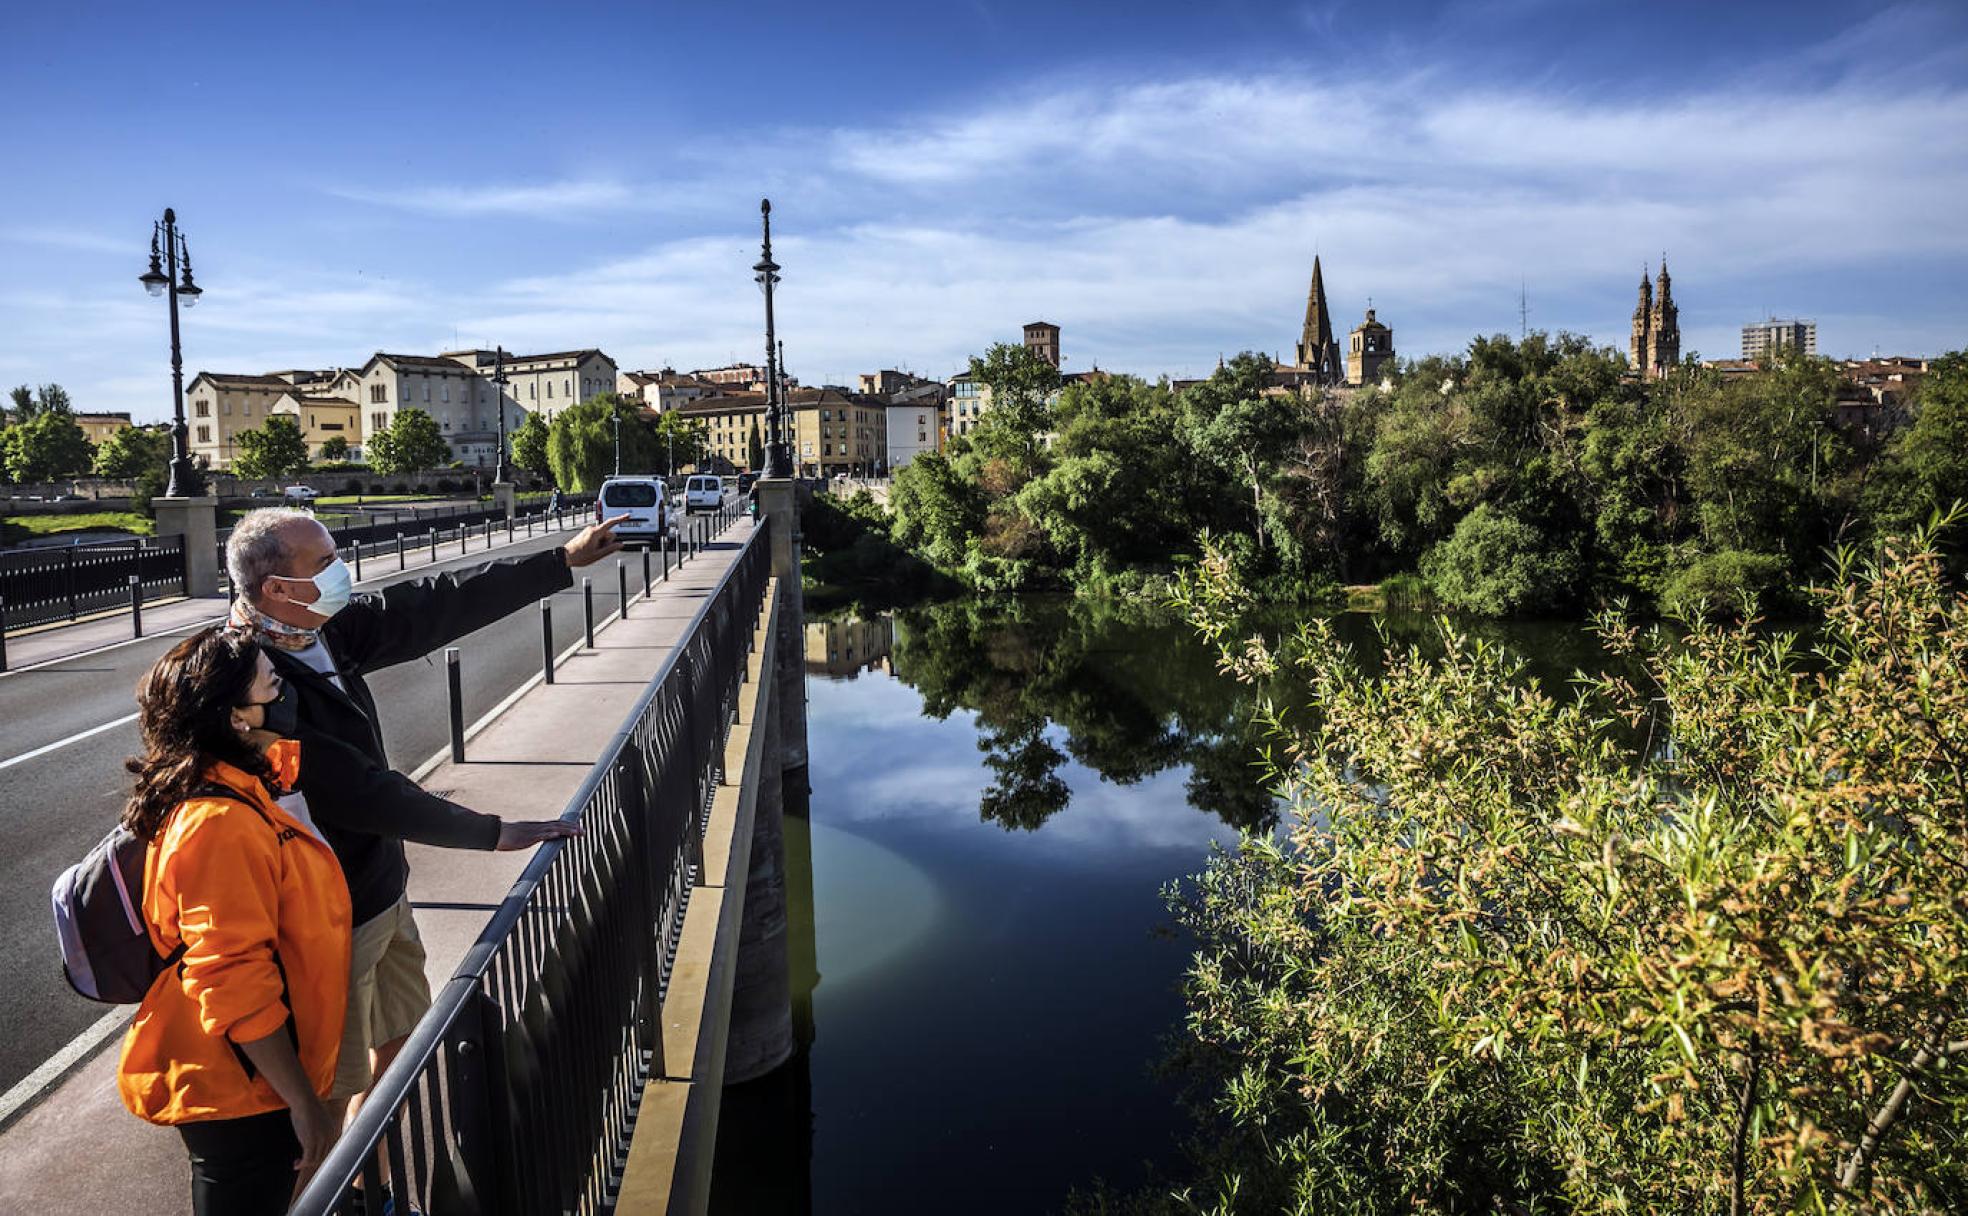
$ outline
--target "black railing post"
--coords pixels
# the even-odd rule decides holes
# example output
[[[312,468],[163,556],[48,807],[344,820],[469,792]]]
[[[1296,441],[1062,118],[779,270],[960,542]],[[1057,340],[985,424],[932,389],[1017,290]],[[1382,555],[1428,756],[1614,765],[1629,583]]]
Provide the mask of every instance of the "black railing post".
[[[591,650],[595,649],[593,591],[591,578],[583,576],[582,582],[584,605],[585,636],[586,648]]]
[[[128,581],[132,616],[133,638],[143,638],[142,617],[143,590],[141,577],[137,575],[130,575]]]
[[[503,1048],[498,1041],[500,1015],[495,1001],[480,989],[465,1003],[456,1024],[457,1044],[449,1104],[458,1147],[458,1162],[464,1176],[458,1180],[463,1209],[485,1216],[518,1216],[520,1188],[515,1168],[524,1155],[513,1142],[512,1121],[505,1112],[508,1089]]]
[[[644,599],[648,598],[651,593],[651,585],[650,548],[646,543],[641,552],[643,591]]]
[[[445,651],[448,697],[451,757],[454,764],[463,764],[465,757],[464,724],[461,681],[460,652],[458,647],[447,647]]]
[[[621,619],[626,619],[628,602],[628,589],[626,565],[624,559],[618,558],[616,563],[618,591],[618,614]]]
[[[667,582],[670,577],[670,555],[673,542],[673,536],[667,530],[660,538],[661,542],[662,564],[661,571],[663,581]]]
[[[460,546],[460,555],[465,555],[468,551],[468,541],[469,525],[461,521],[458,526]]]
[[[77,593],[75,583],[75,550],[71,548],[65,552],[65,581],[68,609],[68,619],[73,620],[79,615]]]
[[[362,581],[362,542],[358,540],[353,545],[354,557],[353,570],[355,581]]]
[[[540,602],[543,683],[552,685],[555,681],[554,666],[554,644],[551,614],[551,598],[543,598]]]
[[[407,568],[406,548],[404,535],[400,529],[395,533],[395,540],[400,572]]]
[[[431,555],[430,560],[433,565],[437,562],[440,539],[439,530],[434,521],[429,525],[429,534]]]
[[[4,596],[0,596],[0,672],[7,670],[7,658],[5,636],[6,621],[5,602]]]

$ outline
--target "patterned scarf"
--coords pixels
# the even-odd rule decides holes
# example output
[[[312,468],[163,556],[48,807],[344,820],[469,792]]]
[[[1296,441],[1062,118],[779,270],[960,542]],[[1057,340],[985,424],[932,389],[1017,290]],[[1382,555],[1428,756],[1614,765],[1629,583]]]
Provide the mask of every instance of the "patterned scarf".
[[[319,630],[294,626],[277,620],[252,607],[242,596],[234,599],[230,620],[231,626],[253,631],[260,642],[285,651],[297,652],[309,649],[319,641]]]

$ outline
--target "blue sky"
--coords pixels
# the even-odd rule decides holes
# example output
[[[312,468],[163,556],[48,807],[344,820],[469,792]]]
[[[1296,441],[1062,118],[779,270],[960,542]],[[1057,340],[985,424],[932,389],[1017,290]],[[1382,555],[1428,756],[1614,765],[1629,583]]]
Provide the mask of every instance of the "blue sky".
[[[169,413],[164,311],[138,285],[151,218],[174,205],[188,230],[205,301],[184,319],[187,368],[238,371],[361,363],[375,349],[421,351],[493,342],[524,351],[600,345],[626,367],[711,365],[758,354],[757,199],[772,195],[788,362],[810,384],[891,365],[942,375],[1035,317],[1062,324],[1068,367],[1197,374],[1238,349],[1290,350],[1315,250],[1338,316],[1350,326],[1371,300],[1405,355],[1460,349],[1475,332],[1516,331],[1521,282],[1534,327],[1573,329],[1622,347],[1641,266],[1669,254],[1688,350],[1733,356],[1740,324],[1769,313],[1816,317],[1825,353],[1936,352],[1968,345],[1968,8],[1957,4],[1235,3],[551,4],[113,5],[83,2],[7,9],[8,66],[0,149],[12,171],[0,215],[0,383],[61,381],[85,408]]]

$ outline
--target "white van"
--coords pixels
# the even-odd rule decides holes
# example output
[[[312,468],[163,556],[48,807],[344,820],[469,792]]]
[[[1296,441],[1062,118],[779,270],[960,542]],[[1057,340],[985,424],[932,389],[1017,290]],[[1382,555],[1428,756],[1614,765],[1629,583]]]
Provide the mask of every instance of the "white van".
[[[663,478],[652,476],[608,477],[602,484],[596,500],[596,521],[625,515],[615,533],[625,541],[639,541],[656,544],[667,530],[667,489]]]
[[[685,494],[686,514],[702,511],[715,511],[722,505],[724,495],[722,478],[715,475],[692,475],[687,480]]]

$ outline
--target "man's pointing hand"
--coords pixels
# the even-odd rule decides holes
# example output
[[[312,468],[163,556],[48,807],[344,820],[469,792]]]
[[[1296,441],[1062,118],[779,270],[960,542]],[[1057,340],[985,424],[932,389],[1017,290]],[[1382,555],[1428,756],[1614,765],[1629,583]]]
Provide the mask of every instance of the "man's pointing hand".
[[[628,516],[619,515],[586,527],[563,547],[569,568],[579,568],[589,565],[622,549],[622,542],[613,531]]]

